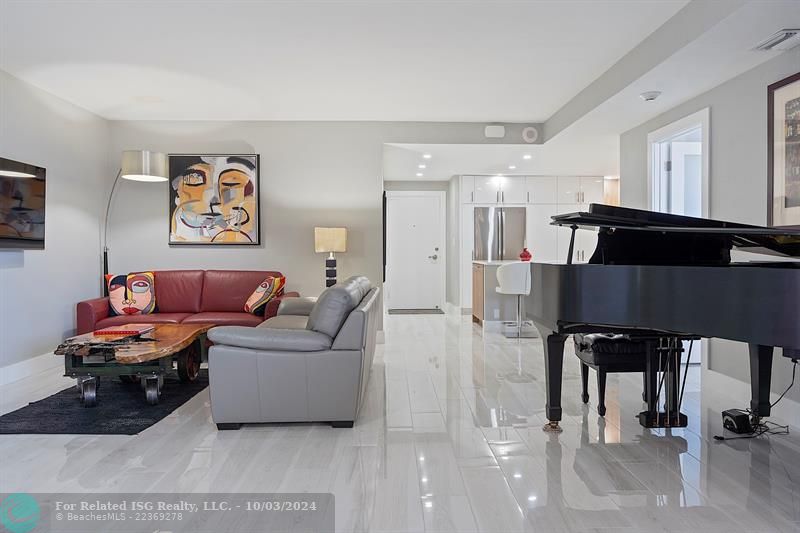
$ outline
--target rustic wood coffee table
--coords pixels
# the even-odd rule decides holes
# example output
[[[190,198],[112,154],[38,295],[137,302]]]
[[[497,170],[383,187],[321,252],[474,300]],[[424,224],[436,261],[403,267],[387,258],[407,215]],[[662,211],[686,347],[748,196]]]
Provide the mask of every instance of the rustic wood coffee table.
[[[197,378],[202,360],[206,358],[206,332],[214,326],[210,324],[156,324],[153,330],[140,335],[124,336],[101,336],[90,333],[70,338],[57,347],[54,353],[65,357],[65,376],[76,378],[76,386],[85,407],[94,407],[97,401],[96,395],[101,376],[119,377],[124,382],[140,382],[147,401],[152,405],[157,404],[161,395],[165,375],[176,372],[182,382],[192,382]]]

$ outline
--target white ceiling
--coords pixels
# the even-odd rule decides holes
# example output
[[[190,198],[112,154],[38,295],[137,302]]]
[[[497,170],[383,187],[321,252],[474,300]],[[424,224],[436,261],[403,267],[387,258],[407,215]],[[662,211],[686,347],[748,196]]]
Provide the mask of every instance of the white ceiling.
[[[452,176],[464,174],[543,175],[618,175],[618,158],[619,144],[617,135],[596,135],[590,139],[579,138],[581,131],[570,129],[544,145],[458,144],[388,144],[384,146],[383,175],[385,181],[434,181],[449,180]],[[423,154],[430,154],[430,159],[424,159]],[[531,159],[524,159],[524,155],[530,155]],[[420,164],[426,165],[424,169],[418,168]]]
[[[542,122],[685,5],[687,0],[461,1],[292,1],[136,1],[4,0],[0,3],[0,69],[110,119],[495,121]]]

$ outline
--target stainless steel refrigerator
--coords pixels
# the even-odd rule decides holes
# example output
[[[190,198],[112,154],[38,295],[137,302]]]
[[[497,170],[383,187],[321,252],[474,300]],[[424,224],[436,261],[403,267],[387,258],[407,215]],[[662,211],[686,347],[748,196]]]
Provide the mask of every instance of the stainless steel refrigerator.
[[[474,209],[474,259],[492,261],[518,259],[520,253],[525,245],[526,233],[526,207],[480,207]]]

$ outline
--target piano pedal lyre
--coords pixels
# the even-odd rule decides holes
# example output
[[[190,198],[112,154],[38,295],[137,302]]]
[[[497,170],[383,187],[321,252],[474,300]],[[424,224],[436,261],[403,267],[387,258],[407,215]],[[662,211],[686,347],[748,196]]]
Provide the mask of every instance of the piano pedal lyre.
[[[550,421],[544,425],[542,429],[546,432],[551,433],[559,433],[564,432],[560,425],[558,421]]]

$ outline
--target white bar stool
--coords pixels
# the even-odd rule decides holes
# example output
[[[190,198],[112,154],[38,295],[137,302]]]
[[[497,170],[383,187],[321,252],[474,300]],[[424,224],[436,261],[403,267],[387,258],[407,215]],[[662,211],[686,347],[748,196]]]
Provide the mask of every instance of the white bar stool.
[[[501,265],[497,268],[497,280],[499,285],[496,289],[497,294],[514,295],[517,297],[516,317],[516,323],[511,323],[516,329],[515,333],[504,330],[504,335],[508,337],[525,338],[534,338],[538,336],[532,323],[524,323],[523,318],[523,304],[522,297],[530,294],[531,290],[531,268],[529,262],[514,262]]]

